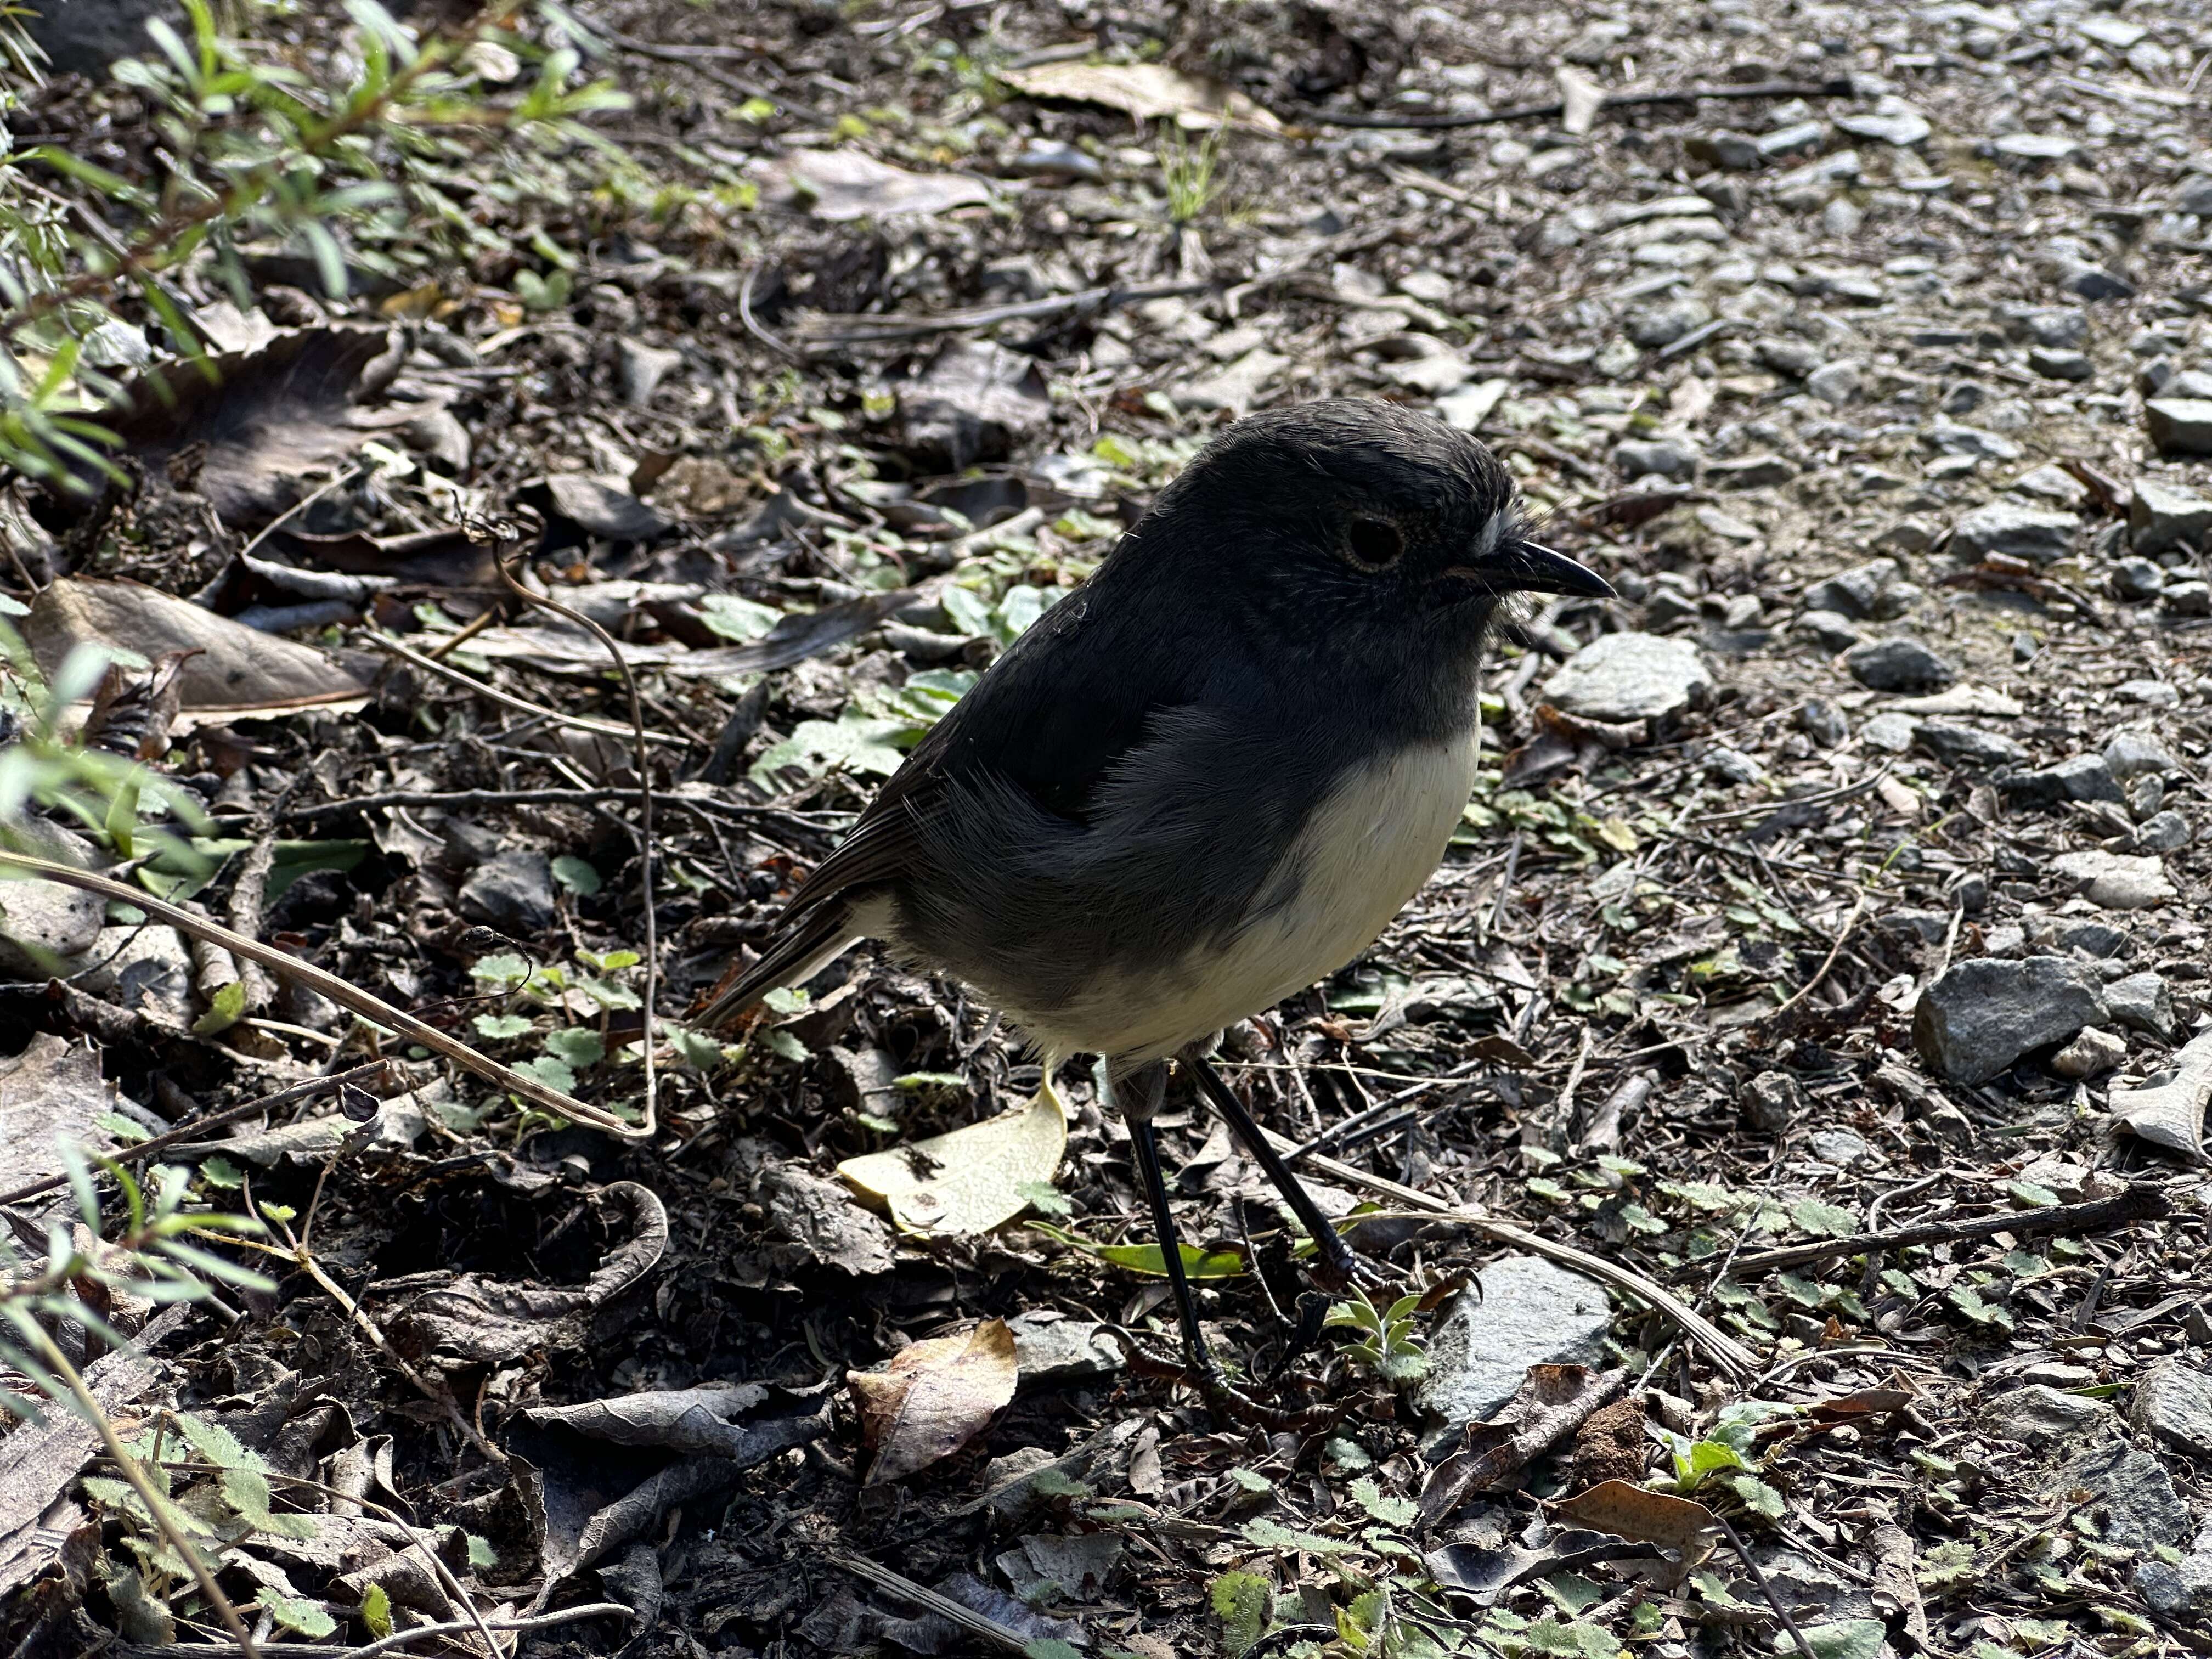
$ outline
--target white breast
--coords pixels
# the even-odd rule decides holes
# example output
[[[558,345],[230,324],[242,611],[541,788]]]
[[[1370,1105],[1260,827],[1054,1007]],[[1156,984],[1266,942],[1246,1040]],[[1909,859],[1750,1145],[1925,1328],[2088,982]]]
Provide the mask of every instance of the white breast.
[[[1262,887],[1261,912],[1227,942],[1197,946],[1169,971],[1112,975],[1066,1006],[1035,1018],[1007,1011],[1042,1047],[1056,1054],[1097,1052],[1138,1062],[1163,1056],[1275,1004],[1343,966],[1366,949],[1434,871],[1472,791],[1479,756],[1479,739],[1472,733],[1453,743],[1409,748],[1351,773],[1321,805]]]

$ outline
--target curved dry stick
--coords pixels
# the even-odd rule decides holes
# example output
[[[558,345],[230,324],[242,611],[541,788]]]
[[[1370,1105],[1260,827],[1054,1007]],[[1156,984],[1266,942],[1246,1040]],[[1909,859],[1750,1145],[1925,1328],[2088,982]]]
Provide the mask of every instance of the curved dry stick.
[[[106,877],[7,848],[0,848],[0,878],[15,870],[131,905],[190,936],[208,940],[313,989],[331,1000],[432,1050],[498,1086],[521,1096],[546,1110],[592,1126],[622,1139],[643,1139],[655,1133],[651,1121],[635,1126],[602,1108],[586,1103],[474,1050],[465,1043],[336,975],[288,953]]]

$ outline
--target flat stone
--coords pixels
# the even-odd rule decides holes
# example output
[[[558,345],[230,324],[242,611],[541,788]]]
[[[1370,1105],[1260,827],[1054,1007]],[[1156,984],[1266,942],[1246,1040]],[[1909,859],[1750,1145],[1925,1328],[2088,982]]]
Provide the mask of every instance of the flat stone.
[[[1831,655],[1848,650],[1863,642],[1865,636],[1846,617],[1832,610],[1814,609],[1802,613],[1792,624],[1793,630],[1813,641]]]
[[[2124,1039],[2095,1027],[2087,1027],[2051,1057],[2051,1069],[2061,1077],[2085,1080],[2116,1069],[2126,1060],[2127,1045]]]
[[[2176,615],[2196,617],[2212,615],[2212,585],[2200,580],[2190,579],[2169,583],[2161,592],[2160,597],[2162,608]]]
[[[42,978],[56,971],[74,972],[74,958],[92,948],[100,937],[106,908],[99,896],[58,883],[33,879],[0,882],[0,977]],[[94,861],[90,842],[47,819],[27,816],[13,819],[7,827],[22,852],[58,863],[87,867]]]
[[[2130,544],[2136,553],[2150,556],[2186,542],[2192,549],[2200,545],[2207,532],[2212,530],[2212,501],[2193,490],[2149,478],[2139,478],[2135,484],[2129,514]]]
[[[1755,1130],[1772,1135],[1785,1133],[1806,1105],[1802,1089],[1788,1073],[1772,1069],[1756,1074],[1743,1086],[1738,1099],[1738,1109],[1746,1125]]]
[[[2063,1392],[2046,1385],[2034,1384],[2002,1393],[1989,1402],[1984,1414],[1990,1431],[2000,1437],[2036,1446],[2047,1446],[2084,1436],[2110,1436],[2118,1432],[2119,1413],[2103,1401]]]
[[[1888,753],[1901,755],[1908,751],[1917,736],[1919,721],[1909,714],[1888,709],[1870,718],[1860,728],[1860,739],[1866,746]]]
[[[2212,399],[2162,398],[2147,400],[2144,405],[2146,426],[2154,444],[2161,453],[2170,455],[2212,455]]]
[[[2018,160],[2050,161],[2069,159],[2081,153],[2080,143],[2067,134],[2012,133],[1997,136],[1992,143],[1992,148],[1998,155]]]
[[[2002,434],[1979,427],[1939,421],[1929,428],[1925,434],[1928,443],[1941,455],[2008,462],[2020,459],[2023,453],[2021,444]]]
[[[2142,602],[2157,599],[2166,583],[2165,568],[2150,558],[2132,555],[2114,562],[2106,583],[2116,598],[2129,601]]]
[[[2148,1550],[2178,1545],[2191,1534],[2192,1515],[2157,1456],[2136,1445],[2124,1444],[2100,1449],[2070,1464],[2063,1478],[2074,1486],[2087,1487],[2099,1493],[2104,1541],[2126,1549]]]
[[[1710,463],[1706,469],[1707,481],[1722,489],[1747,489],[1778,486],[1797,477],[1797,468],[1789,460],[1773,454],[1763,454]]]
[[[1692,707],[1702,705],[1711,695],[1713,682],[1695,646],[1686,641],[1639,633],[1602,635],[1554,672],[1544,690],[1548,701],[1565,712],[1593,720],[1618,722],[1647,720],[1663,721]]]
[[[1670,478],[1693,479],[1698,469],[1698,454],[1690,444],[1677,439],[1626,440],[1615,447],[1613,457],[1616,465],[1631,478],[1650,475]]]
[[[2124,682],[2115,688],[2115,695],[2124,700],[2152,708],[2172,708],[2179,706],[2180,700],[2179,690],[2169,683],[2154,678],[2134,678]]]
[[[1894,705],[1898,709],[1920,717],[1935,718],[1958,717],[2014,719],[2023,714],[2023,706],[2015,699],[1985,685],[1962,684],[1935,694],[1906,699]]]
[[[2152,1556],[2137,1561],[2131,1572],[2131,1583],[2154,1611],[2172,1620],[2201,1618],[2212,1609],[2212,1526],[2197,1538],[2194,1550],[2175,1564]]]
[[[2091,902],[2103,908],[2124,910],[2151,908],[2174,901],[2180,896],[2158,857],[2116,854],[2096,848],[2058,854],[2051,863],[2051,872],[2063,880],[2078,885]]]
[[[81,988],[123,1007],[174,1027],[187,1027],[198,1016],[193,997],[195,967],[189,946],[181,933],[170,927],[129,925],[103,928],[91,954],[98,966],[80,982]]]
[[[1956,678],[1956,671],[1949,662],[1919,641],[1902,636],[1868,641],[1851,649],[1844,655],[1844,667],[1862,684],[1878,691],[1908,693],[1931,691],[1948,685]]]
[[[2109,738],[2101,755],[2108,770],[2123,783],[2145,775],[2168,775],[2180,769],[2179,761],[2154,733],[2138,730],[2121,730]]]
[[[2087,489],[2063,468],[2051,464],[2035,467],[2014,480],[2009,488],[2013,492],[2036,496],[2069,509],[2078,509],[2089,499]]]
[[[2045,768],[2010,774],[1996,780],[1998,789],[2009,801],[2029,805],[2055,805],[2066,801],[2103,801],[2122,805],[2124,793],[2100,755],[2079,755]]]
[[[2178,1358],[2164,1358],[2151,1364],[2138,1378],[2129,1416],[2138,1431],[2198,1458],[2212,1458],[2212,1376]]]
[[[1760,155],[1769,161],[1815,152],[1822,146],[1827,134],[1824,124],[1815,119],[1795,124],[1759,136],[1754,142]]]
[[[2117,1024],[2166,1038],[2173,1030],[2177,1012],[2166,980],[2156,972],[2145,971],[2118,978],[2105,987],[2105,994],[2111,1017]]]
[[[1695,135],[1686,140],[1684,146],[1692,159],[1726,172],[1750,172],[1765,166],[1767,158],[1750,135],[1723,129],[1709,135]]]
[[[617,340],[616,373],[617,387],[625,403],[635,408],[648,404],[654,392],[666,375],[681,367],[684,360],[682,351],[653,347],[625,336]]]
[[[1802,379],[1819,367],[1822,358],[1818,348],[1807,340],[1790,336],[1761,336],[1753,342],[1753,354],[1763,365],[1793,378]]]
[[[2178,811],[2169,808],[2153,813],[2138,826],[2135,838],[2137,851],[2148,853],[2165,853],[2175,851],[2188,845],[2194,837],[2189,821]]]
[[[2046,379],[2066,382],[2085,382],[2094,377],[2094,362],[2085,354],[2073,349],[2033,347],[2027,354],[2028,367],[2035,373]]]
[[[2002,766],[2018,764],[2027,757],[2026,748],[2012,739],[1972,726],[1931,720],[1920,725],[1915,738],[1919,746],[1947,765],[1964,769],[1988,770]]]
[[[2076,307],[2043,307],[2028,308],[2011,316],[2019,331],[2038,345],[2048,349],[2073,349],[2083,346],[2088,338],[2089,321],[2087,312]]]
[[[2033,957],[2016,963],[1978,957],[1954,963],[1921,993],[1914,1017],[1914,1040],[1920,1055],[1941,1077],[1970,1085],[1986,1082],[2036,1049],[2069,1041],[2086,1026],[2103,1024],[2109,1017],[2100,978],[2088,965],[2054,957]]]
[[[1712,313],[1703,301],[1691,296],[1680,296],[1643,307],[1630,313],[1622,323],[1625,334],[1638,346],[1650,350],[1668,345],[1711,320]]]
[[[1108,1328],[1098,1322],[1060,1316],[1043,1310],[1020,1314],[1008,1322],[1015,1340],[1019,1382],[1024,1385],[1051,1385],[1112,1375],[1125,1368],[1123,1346],[1107,1334]]]
[[[1239,416],[1256,400],[1269,381],[1291,364],[1291,358],[1262,348],[1249,352],[1218,372],[1182,386],[1176,394],[1177,401],[1189,407],[1204,410],[1227,410]]]
[[[2045,1362],[2025,1367],[2017,1374],[2022,1384],[2039,1384],[2060,1390],[2086,1389],[2095,1385],[2099,1381],[2099,1372],[2093,1367],[2061,1362]]]
[[[554,898],[550,858],[543,850],[510,847],[477,866],[458,892],[458,908],[469,919],[498,927],[535,933],[551,927],[558,918]]]
[[[1854,360],[1844,359],[1826,363],[1806,377],[1807,389],[1814,396],[1837,407],[1849,404],[1856,397],[1864,376],[1864,365]]]
[[[2075,514],[1996,501],[1961,515],[1954,526],[1951,546],[1958,556],[1979,560],[2001,553],[2045,564],[2070,552],[2081,522]]]
[[[1571,1363],[1603,1364],[1612,1312],[1602,1287],[1540,1257],[1508,1256],[1480,1270],[1481,1294],[1455,1296],[1438,1317],[1429,1344],[1429,1371],[1419,1388],[1417,1401],[1425,1416],[1454,1435],[1468,1422],[1490,1419],[1521,1388],[1531,1364]]]
[[[1843,115],[1838,118],[1835,125],[1845,133],[1902,148],[1917,145],[1931,136],[1933,129],[1929,121],[1917,109],[1893,95],[1881,99],[1874,112]]]

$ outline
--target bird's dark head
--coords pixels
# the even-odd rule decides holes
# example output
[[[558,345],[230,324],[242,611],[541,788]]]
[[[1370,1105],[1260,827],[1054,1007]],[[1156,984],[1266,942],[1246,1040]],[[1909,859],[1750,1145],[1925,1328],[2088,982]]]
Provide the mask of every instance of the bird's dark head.
[[[1197,576],[1241,599],[1291,637],[1332,636],[1353,647],[1475,651],[1499,602],[1517,592],[1608,596],[1612,590],[1597,574],[1533,542],[1510,474],[1486,446],[1432,416],[1376,400],[1323,400],[1247,417],[1214,440],[1160,497],[1132,539],[1188,578]]]

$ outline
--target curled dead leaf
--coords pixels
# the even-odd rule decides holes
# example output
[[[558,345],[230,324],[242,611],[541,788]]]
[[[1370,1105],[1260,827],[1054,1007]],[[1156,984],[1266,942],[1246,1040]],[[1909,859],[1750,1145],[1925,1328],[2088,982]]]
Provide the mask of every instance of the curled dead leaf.
[[[1712,1512],[1695,1500],[1654,1492],[1626,1480],[1612,1479],[1572,1498],[1546,1505],[1551,1514],[1576,1526],[1656,1545],[1678,1553],[1682,1573],[1705,1559],[1717,1546],[1718,1533]]]
[[[957,1451],[981,1431],[1013,1397],[1018,1376],[1015,1339],[1006,1321],[992,1318],[962,1334],[915,1342],[876,1370],[849,1372],[848,1379],[860,1415],[865,1441],[875,1456],[863,1484],[871,1486],[904,1478]]]
[[[1028,1188],[1050,1182],[1066,1147],[1066,1123],[1063,1109],[1048,1091],[1042,1091],[1027,1107],[891,1150],[848,1159],[838,1164],[838,1173],[864,1201],[885,1210],[904,1232],[943,1237],[986,1232],[1019,1214],[1029,1205]]]

